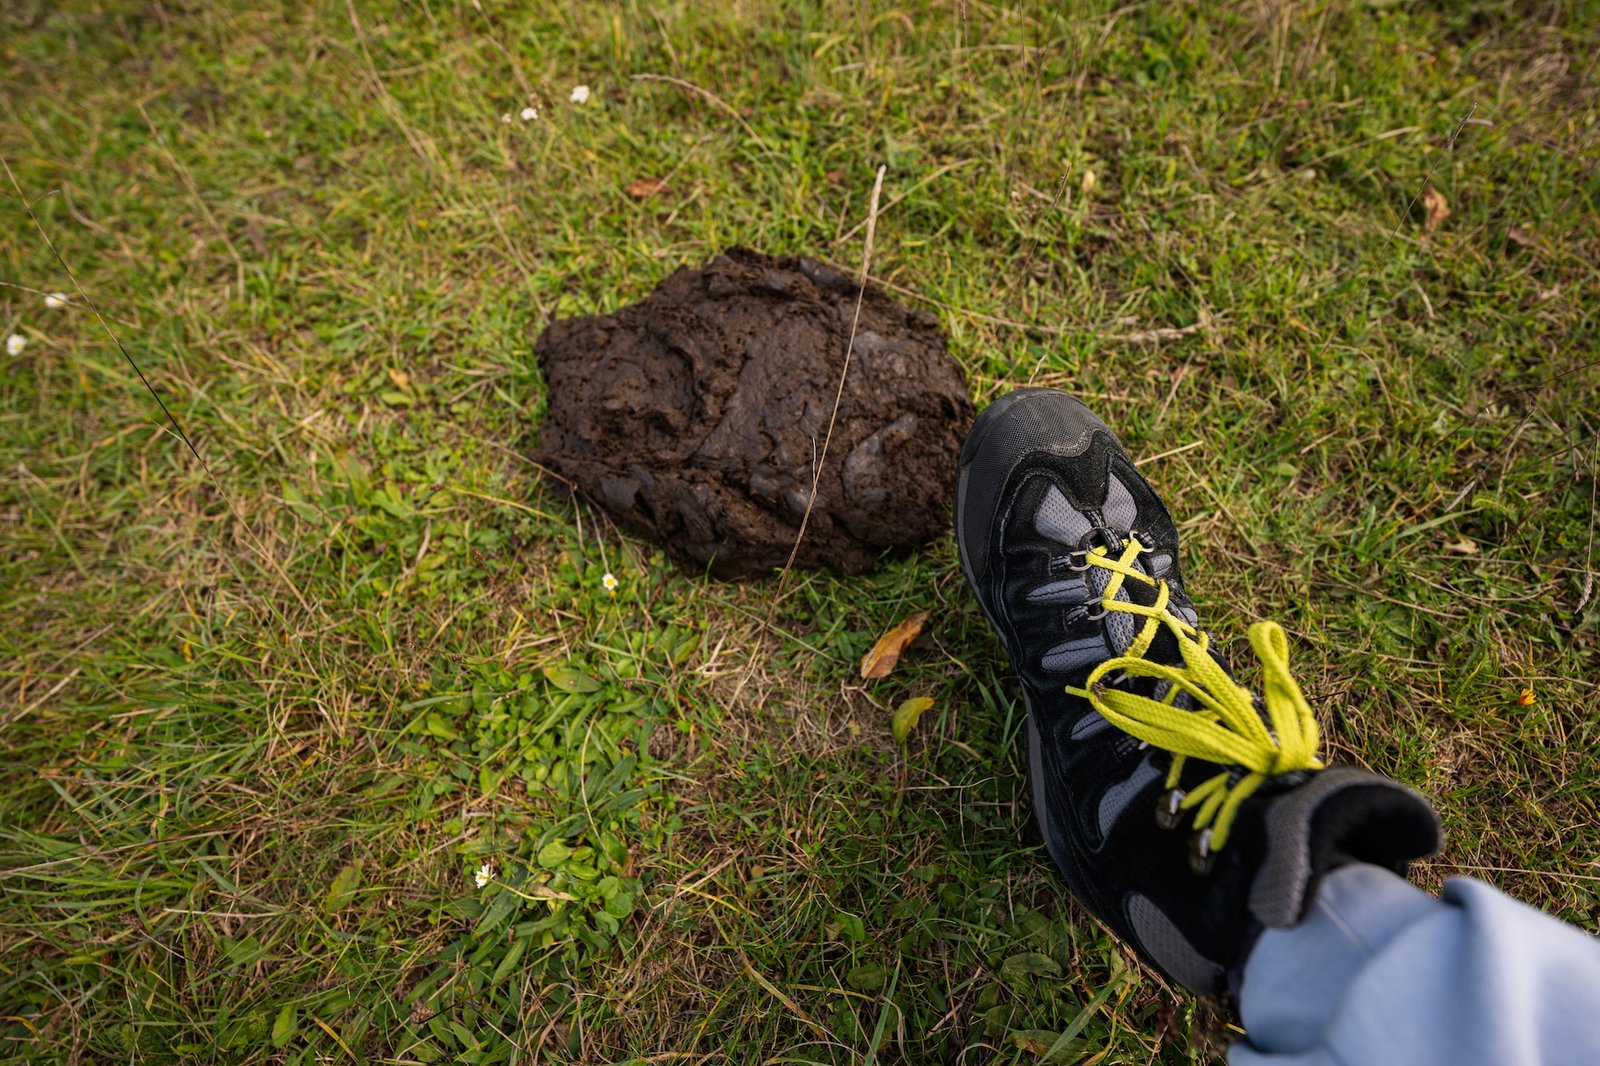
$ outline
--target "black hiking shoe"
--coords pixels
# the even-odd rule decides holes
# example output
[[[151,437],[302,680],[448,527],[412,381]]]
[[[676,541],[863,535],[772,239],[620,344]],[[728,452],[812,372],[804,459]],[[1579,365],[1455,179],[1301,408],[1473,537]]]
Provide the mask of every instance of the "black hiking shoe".
[[[1434,853],[1442,841],[1437,817],[1422,796],[1389,779],[1352,767],[1324,769],[1316,759],[1317,723],[1286,666],[1286,637],[1273,622],[1255,623],[1249,637],[1263,665],[1264,698],[1240,686],[1210,646],[1182,584],[1176,527],[1162,502],[1105,424],[1076,399],[1053,389],[1023,389],[999,399],[980,415],[961,452],[955,519],[960,556],[967,579],[1020,677],[1028,712],[1031,778],[1035,809],[1050,854],[1070,887],[1091,911],[1168,978],[1200,995],[1234,992],[1245,958],[1263,928],[1297,924],[1323,875],[1346,863],[1367,861],[1403,874],[1410,860]]]

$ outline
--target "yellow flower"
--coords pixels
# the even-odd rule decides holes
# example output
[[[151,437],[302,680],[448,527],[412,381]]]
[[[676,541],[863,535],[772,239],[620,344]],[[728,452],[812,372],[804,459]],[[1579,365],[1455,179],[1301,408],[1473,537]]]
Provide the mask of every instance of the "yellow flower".
[[[1524,688],[1518,697],[1517,702],[1519,705],[1525,707],[1533,705],[1536,701],[1536,695],[1533,689],[1529,688]]]

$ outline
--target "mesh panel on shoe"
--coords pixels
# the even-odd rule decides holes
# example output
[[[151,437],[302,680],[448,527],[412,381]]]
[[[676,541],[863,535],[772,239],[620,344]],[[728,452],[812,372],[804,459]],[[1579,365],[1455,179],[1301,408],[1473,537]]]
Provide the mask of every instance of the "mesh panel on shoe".
[[[1073,723],[1068,736],[1074,741],[1081,740],[1099,733],[1113,728],[1109,721],[1096,712],[1091,712],[1081,716]]]
[[[1062,642],[1046,650],[1041,656],[1040,667],[1046,671],[1065,674],[1096,664],[1109,657],[1104,639],[1099,634]]]
[[[1220,990],[1224,973],[1223,967],[1199,952],[1165,912],[1149,898],[1141,894],[1134,894],[1126,902],[1126,912],[1129,923],[1138,942],[1158,965],[1174,979],[1190,990],[1203,995]]]
[[[1026,598],[1029,603],[1037,605],[1081,605],[1089,599],[1089,592],[1082,578],[1076,577],[1052,581],[1033,589],[1027,593]]]
[[[1104,620],[1108,635],[1108,643],[1115,655],[1121,655],[1131,646],[1137,635],[1139,624],[1134,615],[1113,612],[1107,615]],[[1086,571],[1085,576],[1089,588],[1096,598],[1101,597],[1113,576],[1111,572],[1096,568]],[[1115,599],[1122,602],[1132,602],[1126,581],[1118,590]]]
[[[1072,506],[1058,488],[1052,485],[1048,490],[1035,516],[1035,528],[1039,535],[1062,544],[1075,548],[1083,535],[1089,531],[1092,525],[1088,518]]]
[[[1137,517],[1137,506],[1130,491],[1116,475],[1112,475],[1109,480],[1106,500],[1102,509],[1107,527],[1119,532],[1125,532],[1133,528]]]
[[[1139,792],[1162,775],[1163,771],[1148,758],[1141,761],[1130,776],[1113,785],[1102,794],[1098,809],[1098,825],[1102,838],[1109,836],[1115,822]]]

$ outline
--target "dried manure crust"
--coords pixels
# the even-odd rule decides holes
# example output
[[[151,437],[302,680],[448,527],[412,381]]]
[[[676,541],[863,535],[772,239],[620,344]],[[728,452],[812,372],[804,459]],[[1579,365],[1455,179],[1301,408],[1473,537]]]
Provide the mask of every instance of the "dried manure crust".
[[[602,506],[621,527],[660,543],[678,560],[722,578],[757,577],[783,565],[796,541],[843,369],[859,288],[851,274],[808,258],[776,258],[734,247],[699,270],[678,269],[644,300],[612,314],[554,321],[534,348],[550,394],[537,457]],[[975,414],[960,368],[948,353],[934,315],[908,309],[869,285],[862,301],[848,375],[796,565],[861,573],[885,550],[913,548],[948,529],[958,450]]]

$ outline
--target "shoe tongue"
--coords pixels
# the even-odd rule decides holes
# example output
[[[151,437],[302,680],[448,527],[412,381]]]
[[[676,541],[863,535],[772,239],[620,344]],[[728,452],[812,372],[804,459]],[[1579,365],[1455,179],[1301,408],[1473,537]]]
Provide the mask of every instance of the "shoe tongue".
[[[1145,622],[1144,617],[1114,611],[1108,613],[1105,619],[1107,642],[1115,654],[1122,655],[1127,653]],[[1181,666],[1184,661],[1177,639],[1167,625],[1159,625],[1150,646],[1143,658],[1149,661],[1168,665]],[[1119,601],[1136,603],[1142,606],[1153,606],[1159,601],[1161,586],[1130,579],[1122,583],[1115,598]],[[1122,682],[1129,690],[1152,699],[1164,700],[1169,692],[1170,682],[1153,678],[1136,678]],[[1102,596],[1113,576],[1112,572],[1092,566],[1086,576],[1089,588],[1096,597]],[[1194,702],[1186,693],[1177,696],[1176,705],[1187,710],[1194,710]],[[1148,554],[1140,554],[1136,566],[1148,573]]]
[[[1167,626],[1161,626],[1152,642],[1151,646],[1145,657],[1152,661],[1177,665],[1183,662],[1182,655],[1176,638]]]
[[[1141,617],[1125,613],[1111,612],[1106,617],[1108,642],[1116,654],[1125,654],[1136,638],[1144,622]],[[1159,627],[1156,636],[1144,658],[1160,663],[1178,665],[1183,661],[1176,639],[1165,625]],[[1130,579],[1123,581],[1115,598],[1119,601],[1130,602],[1144,606],[1154,606],[1159,600],[1161,586]],[[1088,584],[1095,597],[1101,597],[1114,575],[1109,571],[1093,566],[1088,573]],[[1146,555],[1141,555],[1136,565],[1147,572]]]

